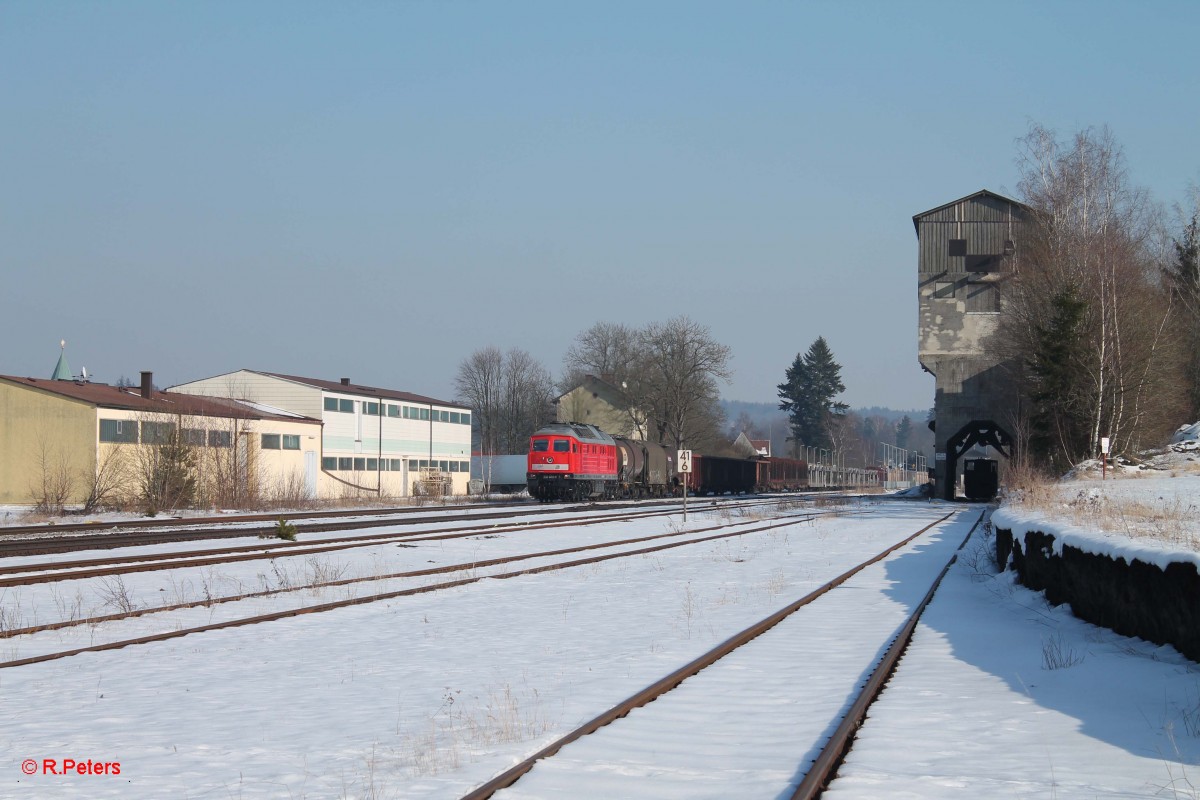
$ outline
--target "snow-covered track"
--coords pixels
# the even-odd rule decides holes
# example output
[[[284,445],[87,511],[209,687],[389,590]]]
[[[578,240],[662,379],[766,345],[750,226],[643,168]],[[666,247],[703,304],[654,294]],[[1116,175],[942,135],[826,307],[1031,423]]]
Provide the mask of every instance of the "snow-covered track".
[[[544,504],[512,502],[431,509],[422,507],[326,512],[294,512],[290,514],[256,515],[163,520],[140,520],[109,525],[99,523],[0,529],[0,558],[43,555],[101,549],[113,549],[256,536],[264,538],[274,537],[280,519],[288,520],[298,535],[358,530],[384,526],[412,526],[436,523],[509,519],[522,516],[559,514],[592,509],[594,504]],[[618,509],[660,506],[678,509],[680,501],[676,499],[606,502],[600,507]],[[701,500],[724,504],[771,503],[779,498],[741,496]],[[67,531],[86,531],[87,535],[62,535]],[[314,519],[335,520],[309,522]],[[130,532],[129,527],[140,528]]]
[[[894,671],[908,646],[924,611],[957,558],[957,552],[947,562],[926,594],[873,671],[856,699],[793,793],[792,800],[812,800],[820,796],[829,783],[851,747],[856,732],[862,724],[872,703],[876,700]],[[960,552],[984,518],[984,511],[958,547]]]
[[[850,569],[796,601],[729,638],[716,647],[611,708],[465,795],[463,800],[482,800],[512,786],[516,796],[525,796],[516,782],[542,762],[560,753],[563,748],[628,716],[636,710],[667,695],[689,679],[712,667],[812,603],[873,565],[911,544],[924,534],[949,519],[954,514],[947,514]],[[878,677],[868,682],[858,700],[852,703],[843,725],[851,734],[865,713],[865,709],[891,671],[925,605],[932,596],[942,576],[949,567],[949,562],[933,582],[920,606],[896,637],[896,643],[877,669]],[[528,795],[535,797],[555,796],[554,781],[551,777]],[[823,763],[828,758],[829,765],[819,777],[818,788],[823,785],[838,758],[821,756]],[[584,756],[579,762],[559,769],[577,774],[588,765]],[[849,737],[844,735],[839,743],[829,745],[832,752],[843,753]],[[816,795],[796,793],[795,797],[810,797]],[[621,767],[613,767],[616,773],[621,773]],[[828,727],[834,727],[838,720],[833,720]]]
[[[388,532],[294,542],[276,539],[253,544],[185,551],[175,551],[1,566],[0,589],[70,579],[80,579],[132,573],[232,563],[243,561],[301,556],[395,543],[434,541],[475,536],[482,533],[497,534],[626,521],[675,514],[675,508],[635,508],[625,512],[599,517],[591,513],[574,514],[545,522],[493,522],[406,533]],[[498,519],[494,515],[476,516],[466,517],[456,516],[439,518],[438,522],[483,521]],[[763,505],[764,501],[750,500],[727,504],[726,508],[737,509]],[[357,524],[351,529],[380,527],[381,522]],[[508,518],[515,515],[505,514],[500,518]]]
[[[167,640],[186,635],[268,622],[306,614],[330,611],[356,605],[465,586],[486,579],[506,579],[593,564],[614,559],[635,557],[670,549],[762,532],[809,522],[817,515],[809,514],[801,516],[788,516],[761,524],[742,522],[727,522],[709,527],[599,543],[550,551],[534,552],[380,576],[332,581],[295,587],[289,591],[398,579],[409,579],[443,574],[468,573],[470,577],[430,585],[376,593],[344,600],[290,608],[282,611],[236,618],[206,625],[173,629],[150,635],[107,642],[0,662],[0,669],[55,660],[89,652],[96,652]],[[7,639],[65,628],[144,616],[159,612],[245,600],[252,597],[283,594],[278,590],[193,602],[59,623],[53,623],[9,630],[3,636]],[[617,551],[578,559],[569,559],[511,571],[476,574],[478,570],[507,565],[532,559],[557,558],[595,550],[610,550],[620,547]],[[678,541],[631,549],[625,548],[662,539],[683,539]],[[546,527],[581,524],[579,519],[542,524]],[[667,513],[653,510],[642,515]]]

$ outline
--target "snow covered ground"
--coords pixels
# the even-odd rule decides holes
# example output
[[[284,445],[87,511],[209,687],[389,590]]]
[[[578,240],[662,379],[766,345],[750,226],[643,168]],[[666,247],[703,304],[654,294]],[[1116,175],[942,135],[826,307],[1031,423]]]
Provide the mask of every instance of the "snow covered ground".
[[[435,798],[459,796],[591,717],[861,560],[948,512],[957,516],[830,597],[843,610],[771,631],[730,662],[596,735],[568,748],[511,788],[512,797],[780,797],[802,771],[826,709],[800,705],[766,687],[797,688],[788,671],[874,624],[889,628],[911,604],[909,581],[955,549],[982,509],[931,502],[883,501],[777,531],[534,576],[481,582],[462,588],[0,671],[0,797]],[[1200,751],[1200,672],[1178,654],[1083,624],[996,572],[982,531],[969,542],[928,611],[901,668],[876,706],[832,791],[838,797],[1189,797]],[[44,760],[120,764],[120,774],[44,774]],[[843,703],[856,676],[833,661],[824,706]],[[613,524],[625,536],[669,530],[677,519]],[[692,713],[720,702],[724,726],[689,724]],[[489,558],[505,539],[464,542],[461,550]],[[139,598],[163,588],[129,575],[130,590]],[[460,557],[441,543],[427,546],[425,561]],[[578,529],[561,541],[598,536],[594,529]],[[106,622],[85,635],[113,636]],[[0,647],[29,648],[30,643],[0,640]],[[392,547],[417,562],[422,552]],[[695,512],[688,525],[712,524]],[[770,752],[748,747],[758,736]]]
[[[996,573],[987,549],[969,552],[951,572],[925,616],[895,678],[880,697],[828,796],[834,798],[1011,797],[1015,798],[1200,797],[1200,666],[1171,649],[1124,637],[1073,618],[1066,607],[1049,608],[1043,597],[1015,584],[1013,572]],[[1020,535],[1032,529],[1055,534],[1057,548],[1068,543],[1088,552],[1164,565],[1172,560],[1200,564],[1200,465],[1196,461],[1199,424],[1182,428],[1171,447],[1139,464],[1122,465],[1102,476],[1100,463],[1086,464],[1042,495],[1004,506],[992,516],[992,523]]]

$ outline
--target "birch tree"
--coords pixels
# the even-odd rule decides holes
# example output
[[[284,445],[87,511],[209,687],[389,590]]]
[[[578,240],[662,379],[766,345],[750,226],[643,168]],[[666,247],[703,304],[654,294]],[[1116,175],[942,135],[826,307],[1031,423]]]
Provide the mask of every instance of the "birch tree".
[[[1043,126],[1034,125],[1019,142],[1020,194],[1034,217],[1021,246],[1017,273],[1006,286],[1008,297],[999,329],[998,351],[1011,358],[1024,377],[1025,397],[1037,407],[1031,420],[1042,457],[1063,466],[1096,453],[1100,436],[1110,436],[1115,451],[1134,450],[1161,434],[1164,420],[1170,417],[1177,394],[1177,349],[1169,323],[1170,298],[1162,288],[1151,245],[1162,216],[1144,191],[1130,184],[1121,149],[1107,128],[1083,130],[1065,144]]]

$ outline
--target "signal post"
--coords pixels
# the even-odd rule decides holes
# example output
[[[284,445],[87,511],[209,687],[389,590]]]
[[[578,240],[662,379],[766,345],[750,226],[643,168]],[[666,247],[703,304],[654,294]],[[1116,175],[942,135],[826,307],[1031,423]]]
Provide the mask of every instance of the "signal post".
[[[683,520],[686,524],[687,518],[687,474],[691,473],[692,469],[692,450],[677,450],[677,471],[685,476],[682,483],[683,491]]]

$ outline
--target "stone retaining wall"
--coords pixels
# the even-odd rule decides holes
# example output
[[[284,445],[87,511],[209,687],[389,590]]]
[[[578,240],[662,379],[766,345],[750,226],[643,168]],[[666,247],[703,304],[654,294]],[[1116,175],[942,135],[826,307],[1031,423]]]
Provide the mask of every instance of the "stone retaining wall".
[[[996,529],[997,562],[1006,567],[1010,561],[1022,584],[1036,591],[1044,591],[1048,601],[1054,605],[1068,603],[1077,617],[1128,636],[1137,637],[1159,644],[1170,644],[1190,659],[1200,662],[1200,577],[1193,563],[1172,562],[1166,569],[1136,559],[1132,561],[1087,553],[1065,544],[1060,555],[1055,555],[1054,536],[1039,532],[1029,532],[1019,541],[1010,530]]]

